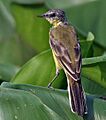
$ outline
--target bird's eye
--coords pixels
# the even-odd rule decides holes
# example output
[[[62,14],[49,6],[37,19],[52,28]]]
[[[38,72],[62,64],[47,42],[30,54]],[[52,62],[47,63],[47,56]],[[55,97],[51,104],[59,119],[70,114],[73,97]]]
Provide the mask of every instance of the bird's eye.
[[[55,17],[56,15],[57,14],[54,13],[50,14],[50,17]]]
[[[47,17],[50,15],[46,14],[44,15]]]

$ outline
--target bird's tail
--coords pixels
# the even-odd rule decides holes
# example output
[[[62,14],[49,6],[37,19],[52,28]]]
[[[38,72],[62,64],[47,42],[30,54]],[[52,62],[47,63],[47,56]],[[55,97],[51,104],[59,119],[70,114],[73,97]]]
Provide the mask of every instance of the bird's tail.
[[[71,78],[71,76],[67,75],[68,87],[69,100],[72,112],[74,112],[81,116],[84,116],[84,114],[87,114],[87,110],[86,101],[83,89],[81,83],[81,81],[80,80],[76,81]]]

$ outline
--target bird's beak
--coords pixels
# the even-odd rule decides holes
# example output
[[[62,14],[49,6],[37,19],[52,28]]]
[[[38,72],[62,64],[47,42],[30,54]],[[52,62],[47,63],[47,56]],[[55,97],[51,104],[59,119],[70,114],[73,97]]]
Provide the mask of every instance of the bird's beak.
[[[46,16],[43,14],[41,15],[37,15],[37,17],[44,18]]]

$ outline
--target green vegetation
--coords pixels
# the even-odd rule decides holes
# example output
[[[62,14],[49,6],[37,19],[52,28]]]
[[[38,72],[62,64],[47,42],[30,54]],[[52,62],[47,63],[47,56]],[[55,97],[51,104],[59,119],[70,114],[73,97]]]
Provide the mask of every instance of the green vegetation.
[[[46,87],[52,79],[55,74],[55,67],[51,52],[49,45],[49,34],[48,34],[50,26],[48,22],[36,17],[38,15],[43,13],[49,9],[56,8],[63,9],[66,13],[69,21],[77,30],[80,41],[83,59],[82,70],[82,83],[87,96],[88,114],[84,119],[87,120],[105,120],[106,118],[106,61],[106,37],[105,33],[106,23],[106,13],[105,15],[106,1],[104,0],[80,0],[76,1],[72,0],[12,0],[0,0],[0,84],[1,82],[0,91],[0,120],[83,120],[83,119],[70,111],[67,92],[66,88],[67,88],[66,78],[64,73],[65,72],[61,71],[60,75],[54,83],[53,85],[53,89],[49,89]]]

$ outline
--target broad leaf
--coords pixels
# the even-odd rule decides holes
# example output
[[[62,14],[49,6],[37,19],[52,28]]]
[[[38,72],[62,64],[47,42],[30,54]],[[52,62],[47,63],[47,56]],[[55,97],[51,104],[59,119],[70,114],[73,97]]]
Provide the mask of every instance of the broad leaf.
[[[22,55],[22,51],[20,49],[19,41],[14,38],[16,37],[10,39],[10,38],[4,40],[3,38],[0,42],[0,63],[5,63],[18,64],[18,65],[22,64],[22,59],[23,59]]]
[[[0,79],[3,80],[7,81],[11,80],[11,79],[14,75],[15,74],[18,72],[19,69],[20,68],[14,65],[8,64],[0,64]]]
[[[93,56],[100,56],[104,54],[105,48],[104,48],[101,46],[97,44],[93,44]]]
[[[44,0],[11,0],[11,2],[21,4],[27,5],[31,5],[34,4],[32,5],[38,4],[42,4]]]
[[[19,120],[17,119],[22,120],[44,120],[42,119],[51,120],[49,119],[54,120],[61,120],[59,119],[63,120],[61,116],[60,116],[52,110],[47,106],[35,95],[29,92],[24,91],[22,90],[18,90],[6,88],[0,87],[0,112],[1,110],[0,120]]]
[[[106,73],[105,75],[106,67],[106,62],[101,62],[97,64],[93,64],[88,66],[84,66],[82,70],[82,75],[88,79],[98,83],[104,87],[105,89],[106,87]]]
[[[104,87],[100,84],[92,80],[91,80],[85,76],[84,78],[83,74],[81,78],[82,78],[82,84],[84,88],[84,91],[87,93],[99,96],[101,97],[102,96],[106,96],[106,87]]]
[[[9,0],[3,1],[4,0],[0,0],[0,40],[3,38],[7,39],[8,37],[12,36],[12,35],[14,32],[15,25],[15,21],[13,17],[10,12],[9,6],[10,4]]]
[[[36,56],[26,63],[22,68],[15,76],[12,80],[13,83],[24,83],[22,84],[28,83],[26,84],[40,85],[47,86],[50,81],[52,80],[55,75],[55,67],[51,52],[50,50],[43,52],[40,54]],[[62,82],[64,78],[63,75],[64,73],[61,71],[60,75],[55,84],[54,83],[55,87],[62,87],[60,86],[66,83],[64,82],[63,84]],[[36,77],[36,81],[35,79]]]
[[[18,118],[21,120],[25,119],[29,119],[36,120],[34,119],[40,120],[44,119],[51,120],[49,119],[62,120],[83,120],[83,119],[70,111],[69,103],[67,93],[67,91],[61,90],[51,89],[40,87],[28,85],[11,84],[7,83],[3,83],[1,87],[1,91],[0,96],[1,96],[0,101],[1,101],[0,108],[2,112],[1,120],[8,117],[8,120],[10,119],[13,120],[14,118]],[[85,120],[92,120],[96,119],[97,120],[101,120],[99,119],[105,120],[105,113],[106,105],[106,101],[99,99],[93,96],[88,95],[87,98],[88,111],[88,115],[85,118]],[[33,113],[32,111],[33,109]],[[6,115],[5,113],[6,111]],[[10,115],[11,113],[11,117]]]
[[[43,5],[36,7],[36,4],[35,7],[29,6],[24,6],[13,4],[12,3],[11,9],[14,17],[16,21],[16,24],[17,34],[22,37],[19,38],[24,41],[24,42],[29,44],[33,49],[35,49],[36,52],[40,52],[49,48],[49,24],[46,20],[36,17],[39,15],[40,15],[46,11],[47,11],[47,10],[44,5]]]
[[[105,75],[106,67],[106,55],[105,54],[102,56],[101,56],[96,57],[88,58],[83,59],[83,66],[84,64],[82,71],[82,76],[88,79],[89,80],[91,80],[97,83],[98,84],[99,84],[104,88],[102,89],[106,88],[106,73]]]
[[[81,38],[80,42],[81,48],[81,53],[83,58],[87,57],[91,57],[93,52],[92,48],[94,37],[94,35],[90,32],[89,32],[87,37],[85,41],[85,38],[83,41]]]
[[[16,25],[15,20],[10,11],[11,11],[10,8],[11,2],[10,0],[6,0],[6,1],[1,0],[0,3],[0,27],[1,25],[0,30],[0,63],[6,63],[18,65],[22,65],[27,60],[28,60],[29,57],[32,57],[33,51],[32,53],[32,48],[28,45],[27,44],[22,42],[21,40],[20,42],[20,39],[18,35],[16,35],[16,31],[15,29]]]
[[[61,2],[58,0],[45,0],[45,3],[47,7],[51,9],[52,8],[61,8],[62,9],[74,6],[87,3],[89,2],[96,1],[94,0],[75,0],[77,1],[72,0],[68,0],[64,1],[66,0],[61,0]],[[65,1],[65,5],[64,3]]]

